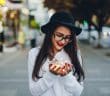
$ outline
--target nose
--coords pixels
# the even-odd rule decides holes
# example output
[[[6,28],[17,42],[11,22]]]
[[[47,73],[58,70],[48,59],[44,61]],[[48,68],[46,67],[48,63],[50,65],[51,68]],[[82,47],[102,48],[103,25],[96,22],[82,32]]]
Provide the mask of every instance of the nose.
[[[67,43],[66,42],[65,39],[62,39],[60,42],[63,44]]]

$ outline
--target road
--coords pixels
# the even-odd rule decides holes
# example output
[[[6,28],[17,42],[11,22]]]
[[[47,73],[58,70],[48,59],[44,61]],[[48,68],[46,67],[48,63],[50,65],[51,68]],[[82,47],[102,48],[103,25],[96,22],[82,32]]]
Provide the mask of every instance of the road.
[[[29,92],[28,85],[27,67],[27,61],[26,63],[27,56],[27,52],[25,51],[17,51],[19,52],[8,53],[4,54],[1,58],[0,56],[0,96],[31,96]]]
[[[27,67],[27,50],[25,51],[18,51],[9,53],[5,53],[1,56],[0,57],[0,96],[31,96],[30,92],[29,91],[28,84]],[[83,58],[85,72],[86,74],[86,78],[84,82],[84,90],[82,94],[82,96],[110,96],[110,69],[110,62],[109,57],[107,58],[104,56],[100,55],[100,53],[95,51],[91,48],[86,45],[81,44],[80,46]]]
[[[81,46],[83,48],[81,48],[84,61],[84,67],[86,75],[86,79],[84,85],[84,91],[82,96],[110,96],[110,73],[109,75],[110,71],[109,69],[110,67],[110,57],[103,56],[102,54],[97,52],[97,51],[92,50],[92,48],[90,48],[87,46],[83,46],[85,45]],[[100,50],[99,52],[101,52]]]

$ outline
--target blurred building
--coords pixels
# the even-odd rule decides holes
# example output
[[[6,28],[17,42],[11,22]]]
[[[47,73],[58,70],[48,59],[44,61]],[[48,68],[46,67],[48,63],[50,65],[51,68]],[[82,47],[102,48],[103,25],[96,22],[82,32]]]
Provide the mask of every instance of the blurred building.
[[[23,6],[23,0],[7,0],[6,2],[6,6],[11,10],[16,10],[17,8],[17,10],[22,8]]]
[[[39,22],[41,25],[48,21],[49,16],[48,15],[48,11],[45,7],[44,9],[43,2],[45,0],[28,0],[28,7],[30,11],[29,10],[30,13],[29,14],[30,16],[34,16],[37,22]]]
[[[26,10],[27,11],[28,10],[27,7],[27,0],[6,0],[5,3],[5,5],[0,8],[2,10],[0,11],[2,15],[2,19],[4,23],[5,35],[7,40],[7,37],[11,38],[9,39],[12,40],[13,38],[13,42],[16,43],[17,37],[18,32],[20,28],[21,18],[21,14],[24,13],[22,14],[27,14]]]

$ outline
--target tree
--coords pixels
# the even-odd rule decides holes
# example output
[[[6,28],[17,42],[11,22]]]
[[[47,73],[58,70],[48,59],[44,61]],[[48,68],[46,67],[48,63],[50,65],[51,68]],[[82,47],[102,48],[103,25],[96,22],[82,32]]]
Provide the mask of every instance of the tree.
[[[110,19],[110,9],[109,4],[110,6],[110,0],[44,0],[44,6],[50,8],[48,9],[53,9],[57,11],[62,10],[67,10],[72,13],[75,19],[80,21],[83,22],[81,21],[86,20],[88,22],[89,26],[88,30],[89,32],[89,37],[90,35],[90,29],[91,31],[90,26],[92,25],[96,26],[95,27],[98,32],[99,36],[98,35],[99,39],[98,37],[98,43],[97,47],[102,47],[100,46],[101,34],[102,30],[102,26],[105,25],[106,22],[109,17]],[[97,25],[92,22],[92,16],[95,15],[96,15],[97,19]]]
[[[48,7],[48,9],[53,9],[57,11],[61,10],[65,10],[70,11],[73,7],[73,5],[72,0],[44,0],[44,7]]]
[[[100,42],[101,38],[102,28],[105,24],[108,18],[110,18],[110,9],[109,4],[110,6],[110,0],[76,0],[78,1],[73,0],[77,6],[76,5],[76,10],[75,14],[77,14],[78,11],[81,17],[81,20],[87,20],[89,25],[88,32],[89,30],[89,39],[90,37],[90,30],[91,30],[90,26],[93,25],[94,25],[96,29],[98,32],[98,42],[97,46],[98,48],[101,47]],[[92,22],[92,19],[91,19],[93,16],[94,14],[97,18],[97,23]]]

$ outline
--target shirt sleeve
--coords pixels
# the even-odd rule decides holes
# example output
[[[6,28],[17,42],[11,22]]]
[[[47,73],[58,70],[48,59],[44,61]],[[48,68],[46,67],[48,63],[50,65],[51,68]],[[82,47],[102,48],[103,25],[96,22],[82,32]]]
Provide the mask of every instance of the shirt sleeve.
[[[53,86],[51,85],[53,85],[56,78],[56,75],[55,75],[50,72],[49,71],[44,74],[42,78],[38,79],[35,81],[32,79],[32,73],[34,65],[36,54],[35,56],[36,51],[38,55],[37,49],[35,52],[34,50],[36,49],[32,49],[29,51],[28,58],[28,70],[29,84],[29,88],[31,92],[32,95],[35,96],[40,96],[44,93],[51,87]]]
[[[83,82],[81,81],[82,82],[78,82],[75,76],[74,77],[71,71],[70,73],[63,77],[60,78],[63,80],[61,80],[63,83],[65,90],[70,94],[72,94],[72,96],[80,96],[83,90]],[[79,49],[77,53],[77,54],[79,61],[82,67],[82,59],[81,54]]]
[[[77,55],[78,59],[82,67],[83,60],[82,59],[81,52],[78,48]]]
[[[78,49],[77,53],[78,59],[80,63],[80,64],[83,68],[83,60],[81,55],[81,51]],[[80,83],[83,87],[84,86],[84,82],[82,81],[80,81]]]
[[[72,72],[69,73],[69,74],[63,77],[60,78],[63,80],[61,80],[63,83],[65,90],[70,94],[72,95],[70,96],[80,96],[83,90],[83,86],[77,81],[75,76],[72,75]]]

